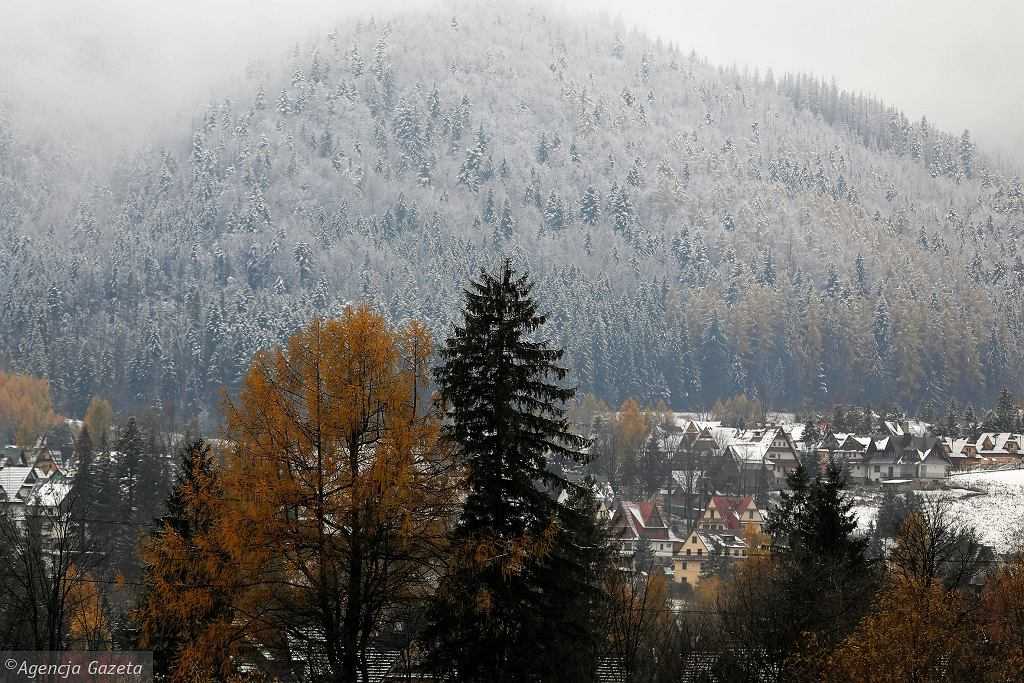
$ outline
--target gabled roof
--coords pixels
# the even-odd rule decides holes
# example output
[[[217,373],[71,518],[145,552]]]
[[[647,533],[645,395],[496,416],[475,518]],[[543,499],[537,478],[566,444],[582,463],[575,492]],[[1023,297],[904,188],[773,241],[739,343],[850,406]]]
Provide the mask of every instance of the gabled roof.
[[[1007,453],[1007,443],[1013,440],[1020,448],[1022,440],[1021,435],[1003,432],[1005,433],[984,433],[980,435],[976,443],[976,447],[979,453],[1002,454]],[[984,444],[987,439],[992,444],[992,448],[985,448]]]
[[[774,441],[781,436],[788,440],[788,436],[782,428],[773,426],[760,429],[747,430],[739,434],[728,444],[727,449],[738,463],[757,464],[763,462],[768,451],[772,446]]]
[[[709,504],[708,508],[714,507],[727,529],[738,530],[742,527],[740,523],[743,513],[748,511],[753,504],[753,496],[736,497],[722,496],[713,496]]]
[[[938,459],[948,463],[949,461],[949,457],[945,450],[941,441],[936,441],[928,451],[922,454],[921,462],[924,462],[930,459]]]
[[[720,551],[724,549],[744,549],[748,546],[743,538],[733,533],[710,531],[706,529],[699,529],[695,531],[707,547],[713,551]]]
[[[61,479],[55,480],[51,479],[44,482],[35,488],[30,495],[30,501],[32,504],[50,508],[55,508],[61,505],[66,497],[70,492],[72,488],[72,484],[69,480]]]
[[[10,501],[17,499],[19,493],[23,487],[30,486],[34,483],[35,479],[34,468],[30,466],[11,466],[0,469],[0,488],[5,500]]]
[[[972,442],[970,442],[966,439],[957,439],[949,437],[943,437],[942,441],[948,452],[948,456],[951,458],[966,458],[965,447]]]
[[[925,455],[922,451],[915,449],[908,449],[904,449],[900,452],[895,464],[903,465],[908,464],[918,464],[923,460]]]
[[[891,436],[904,436],[904,431],[899,423],[895,421],[885,421],[884,426]]]
[[[621,525],[620,538],[637,539],[642,537],[653,540],[678,540],[666,525],[660,512],[653,501],[634,502],[630,501],[618,501],[612,521],[612,526],[617,528]]]

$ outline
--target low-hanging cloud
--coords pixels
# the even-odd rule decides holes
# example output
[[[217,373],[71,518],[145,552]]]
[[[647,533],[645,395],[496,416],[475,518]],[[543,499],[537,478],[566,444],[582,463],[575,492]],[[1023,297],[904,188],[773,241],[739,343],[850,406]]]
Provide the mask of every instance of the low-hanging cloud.
[[[73,0],[5,0],[0,3],[0,100],[14,124],[29,133],[41,133],[66,140],[91,156],[109,157],[142,144],[158,144],[210,100],[252,92],[254,84],[242,85],[247,68],[262,61],[273,67],[289,47],[321,36],[343,22],[422,4],[421,0],[371,3],[329,0]]]
[[[708,58],[711,63],[795,72],[808,72],[827,79],[835,77],[839,88],[876,95],[915,118],[925,115],[940,128],[956,134],[967,127],[986,153],[1019,165],[1024,156],[1024,80],[1019,75],[1019,65],[1024,64],[1024,4],[1018,0],[978,0],[966,4],[957,0],[857,0],[779,0],[768,2],[761,0],[631,0],[561,0],[567,8],[605,11],[642,30]]]
[[[243,79],[253,62],[274,66],[289,47],[324,34],[339,23],[438,3],[434,0],[179,0],[5,0],[0,3],[0,101],[16,124],[63,139],[101,159],[142,144],[158,144],[184,127],[206,101],[251,93],[255,85]],[[586,12],[605,11],[646,32],[708,57],[712,63],[808,72],[835,80],[843,88],[877,95],[916,118],[924,114],[941,127],[954,133],[968,127],[987,153],[1008,159],[1024,159],[1024,82],[1014,68],[1024,62],[1024,44],[1018,33],[1024,22],[1024,4],[1011,0],[979,0],[968,7],[954,0],[920,2],[804,0],[710,2],[686,0],[561,0],[559,8]],[[447,0],[454,13],[461,3]]]

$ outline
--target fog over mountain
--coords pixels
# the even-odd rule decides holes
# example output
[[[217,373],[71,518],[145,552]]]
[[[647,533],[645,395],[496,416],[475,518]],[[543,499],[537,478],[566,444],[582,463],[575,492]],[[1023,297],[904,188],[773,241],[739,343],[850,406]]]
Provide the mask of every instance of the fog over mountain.
[[[191,25],[187,16],[157,14],[110,43],[98,36],[130,13],[127,5],[67,25],[79,31],[54,54],[66,77],[34,97],[10,97],[11,122],[0,139],[0,202],[4,303],[0,313],[0,360],[12,369],[49,377],[62,409],[75,414],[97,392],[123,406],[150,403],[194,413],[212,408],[221,386],[235,387],[255,351],[281,340],[315,314],[332,314],[352,301],[369,301],[393,319],[422,318],[438,337],[447,333],[467,276],[507,255],[531,270],[581,388],[615,403],[629,396],[691,410],[743,392],[777,409],[858,401],[935,412],[951,401],[989,406],[1004,383],[1021,380],[1024,262],[1019,252],[1024,198],[1017,170],[972,138],[815,76],[714,66],[684,46],[657,40],[612,18],[472,3],[323,21],[324,5],[279,9],[288,20],[244,6],[205,19],[201,48],[172,40]],[[29,69],[17,69],[10,89],[46,80]],[[231,20],[240,28],[228,38],[215,27]],[[97,170],[83,176],[79,162],[97,158]],[[82,112],[62,129],[62,112]]]
[[[1010,0],[980,0],[969,5],[953,0],[938,0],[913,2],[821,0],[788,0],[768,3],[751,0],[716,2],[645,0],[624,4],[615,0],[587,0],[569,6],[604,10],[654,35],[695,50],[716,64],[794,72],[810,72],[827,80],[833,78],[845,89],[876,95],[900,107],[913,119],[925,114],[943,129],[959,131],[967,127],[989,153],[1008,159],[1024,159],[1024,123],[1018,113],[1024,110],[1024,83],[1016,66],[1024,63],[1024,43],[1019,36],[1024,22],[1024,4]]]
[[[905,3],[870,0],[853,4],[836,0],[794,0],[772,3],[742,0],[727,3],[651,0],[623,3],[616,0],[562,0],[549,6],[573,12],[582,20],[598,12],[700,54],[715,64],[806,73],[837,81],[841,88],[878,96],[901,107],[912,119],[926,115],[945,130],[959,131],[967,127],[989,153],[1007,159],[1024,157],[1024,82],[1013,67],[1024,62],[1024,43],[1018,36],[1024,21],[1024,5],[1010,0],[980,0],[968,8],[952,0]],[[325,26],[350,16],[437,5],[447,12],[494,3],[416,0],[364,3],[351,0],[186,0],[169,4],[158,0],[84,0],[72,3],[43,3],[32,0],[7,0],[0,7],[0,97],[41,104],[22,123],[84,132],[119,150],[124,143],[137,144],[166,129],[171,117],[190,117],[195,106],[224,93],[248,64],[268,59],[294,44],[319,34]]]

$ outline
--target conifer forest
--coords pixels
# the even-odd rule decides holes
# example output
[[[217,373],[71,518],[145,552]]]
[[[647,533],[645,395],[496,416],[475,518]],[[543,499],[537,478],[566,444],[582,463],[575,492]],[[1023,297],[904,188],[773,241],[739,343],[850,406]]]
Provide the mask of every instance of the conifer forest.
[[[0,13],[0,656],[0,680],[82,680],[44,662],[145,661],[114,681],[338,683],[1007,683],[1024,680],[1024,168],[1019,121],[988,129],[947,125],[963,107],[920,112],[922,86],[891,95],[924,43],[892,47],[893,72],[876,74],[881,96],[827,72],[843,59],[773,70],[786,40],[806,56],[795,35],[764,36],[765,64],[711,60],[672,32],[672,17],[708,14],[661,0],[547,3],[433,0],[396,4],[211,0],[207,9],[88,0],[71,9],[15,1]],[[992,84],[992,111],[1024,91],[969,55],[1002,39],[944,25],[939,0],[909,23],[956,55],[918,75],[949,101],[959,77]],[[848,7],[832,20],[838,45],[862,45]],[[974,13],[1010,28],[1023,13],[981,0]],[[206,80],[188,78],[172,56],[194,49]],[[225,60],[203,60],[203,36],[215,36]],[[185,112],[161,111],[174,91]],[[738,32],[757,21],[737,8]]]

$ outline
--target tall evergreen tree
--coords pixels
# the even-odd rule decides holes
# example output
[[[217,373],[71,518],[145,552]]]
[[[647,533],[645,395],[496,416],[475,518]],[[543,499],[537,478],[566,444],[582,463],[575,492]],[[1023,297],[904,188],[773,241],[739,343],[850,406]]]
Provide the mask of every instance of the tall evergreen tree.
[[[844,492],[846,482],[841,468],[833,461],[824,473],[811,477],[801,463],[786,479],[790,490],[782,494],[780,503],[771,512],[766,530],[774,538],[776,557],[763,573],[754,574],[764,581],[759,604],[750,606],[755,615],[726,617],[727,629],[734,637],[743,634],[747,646],[754,651],[754,658],[765,657],[768,661],[760,663],[776,670],[779,680],[820,680],[818,651],[842,641],[869,608],[876,577],[867,556],[868,539],[856,534],[857,523],[852,501]],[[737,605],[726,599],[726,607],[733,610]],[[767,617],[769,623],[756,623]]]
[[[1013,396],[1006,387],[1002,387],[995,409],[995,427],[1001,432],[1008,432],[1013,431],[1017,423],[1017,408]]]
[[[588,185],[580,201],[580,217],[583,223],[590,226],[596,225],[600,218],[601,211],[600,202],[600,197],[597,191],[592,185]]]
[[[182,644],[216,621],[231,621],[231,597],[207,591],[208,600],[196,601],[194,609],[177,611],[162,609],[153,590],[154,583],[196,585],[198,591],[209,578],[203,573],[211,569],[201,561],[185,563],[168,562],[165,547],[173,547],[183,555],[200,557],[199,544],[204,543],[217,519],[218,505],[222,502],[223,490],[208,444],[200,439],[187,444],[182,452],[180,471],[166,500],[166,513],[158,520],[143,551],[143,590],[140,596],[138,614],[141,645],[154,651],[154,674],[166,677],[175,665]],[[226,668],[230,665],[225,661],[218,664]],[[174,539],[173,546],[167,542]]]
[[[533,284],[506,260],[494,274],[485,271],[464,293],[464,319],[445,343],[435,375],[449,418],[444,434],[457,446],[466,468],[468,490],[463,512],[450,540],[460,562],[442,582],[427,635],[435,668],[465,681],[512,681],[553,680],[564,654],[549,634],[579,627],[575,611],[551,613],[550,599],[565,600],[581,586],[566,585],[564,572],[551,571],[552,563],[586,564],[571,550],[578,545],[563,538],[572,528],[561,521],[566,509],[555,498],[558,492],[577,488],[549,468],[549,458],[582,463],[585,439],[571,433],[563,406],[576,392],[560,385],[569,372],[559,364],[564,352],[538,337],[545,320],[531,295]]]
[[[732,373],[729,350],[727,344],[727,340],[716,313],[713,317],[703,336],[701,346],[701,374],[705,406],[710,406],[720,399],[731,398],[736,387],[732,379]]]
[[[139,514],[141,490],[139,484],[145,448],[144,437],[135,417],[130,417],[119,435],[116,445],[116,482],[118,498],[117,520],[124,522],[142,522]],[[121,524],[114,529],[113,558],[116,567],[124,574],[134,563],[134,527],[128,524]]]

